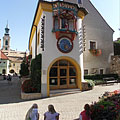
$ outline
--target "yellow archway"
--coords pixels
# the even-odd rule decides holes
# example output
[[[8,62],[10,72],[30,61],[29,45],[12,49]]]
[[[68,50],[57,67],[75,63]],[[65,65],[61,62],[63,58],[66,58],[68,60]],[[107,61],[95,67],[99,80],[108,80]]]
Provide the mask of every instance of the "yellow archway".
[[[47,96],[49,96],[50,92],[49,78],[49,73],[52,66],[56,61],[62,60],[66,60],[70,62],[75,66],[77,74],[77,83],[78,89],[79,87],[81,91],[82,89],[81,76],[81,70],[79,65],[75,60],[70,57],[63,56],[58,58],[57,58],[51,62],[51,63],[48,68],[47,73]]]

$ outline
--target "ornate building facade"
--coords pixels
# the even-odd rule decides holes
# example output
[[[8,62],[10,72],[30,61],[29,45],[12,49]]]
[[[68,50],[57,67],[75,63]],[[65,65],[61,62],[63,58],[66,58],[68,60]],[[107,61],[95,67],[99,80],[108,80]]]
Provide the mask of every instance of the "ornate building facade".
[[[83,39],[82,32],[82,22],[84,18],[87,14],[88,13],[86,9],[83,7],[79,7],[83,4],[76,4],[77,1],[73,1],[68,0],[64,1],[55,1],[51,2],[47,1],[39,1],[30,33],[29,46],[30,53],[34,59],[36,55],[41,54],[42,54],[42,66],[41,91],[42,97],[44,97],[49,96],[50,90],[62,89],[77,88],[82,89],[83,74],[84,69],[83,68],[83,48],[82,43]]]

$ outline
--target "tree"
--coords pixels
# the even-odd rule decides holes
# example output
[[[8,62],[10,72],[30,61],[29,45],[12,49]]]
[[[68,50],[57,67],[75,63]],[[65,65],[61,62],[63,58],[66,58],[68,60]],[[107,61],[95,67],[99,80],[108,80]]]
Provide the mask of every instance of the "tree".
[[[42,59],[42,55],[40,54],[38,55],[37,55],[35,59],[32,60],[31,65],[31,74],[32,86],[37,89],[37,92],[41,92],[41,71]]]
[[[28,64],[23,60],[22,64],[21,65],[20,74],[21,76],[25,76],[29,75],[29,73]]]

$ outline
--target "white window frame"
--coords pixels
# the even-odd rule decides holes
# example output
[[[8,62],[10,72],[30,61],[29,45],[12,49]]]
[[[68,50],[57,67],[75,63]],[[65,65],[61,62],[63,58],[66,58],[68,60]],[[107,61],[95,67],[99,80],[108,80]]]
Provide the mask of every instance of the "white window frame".
[[[90,49],[90,42],[95,42],[96,44],[96,50],[97,48],[97,41],[95,40],[91,40],[87,41],[89,42],[88,46],[89,44],[88,49]]]
[[[104,74],[104,70],[106,69],[102,68],[99,68],[99,73],[100,75],[100,70],[103,70],[103,74]]]
[[[84,71],[84,75],[89,75],[89,69],[85,68]],[[85,70],[88,70],[88,74],[85,74]]]

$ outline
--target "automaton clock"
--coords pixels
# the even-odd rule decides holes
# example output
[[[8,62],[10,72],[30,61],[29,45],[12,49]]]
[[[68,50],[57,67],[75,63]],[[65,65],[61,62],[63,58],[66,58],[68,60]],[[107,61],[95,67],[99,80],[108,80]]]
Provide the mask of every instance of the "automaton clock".
[[[57,46],[60,51],[64,53],[69,53],[73,48],[73,43],[69,38],[65,37],[61,38],[60,38],[57,43]]]

